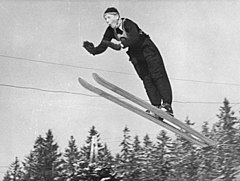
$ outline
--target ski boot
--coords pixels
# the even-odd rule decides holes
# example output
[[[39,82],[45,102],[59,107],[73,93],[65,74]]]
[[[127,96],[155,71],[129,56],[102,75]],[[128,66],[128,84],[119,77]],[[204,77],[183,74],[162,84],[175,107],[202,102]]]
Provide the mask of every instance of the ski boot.
[[[158,115],[154,113],[149,110],[146,110],[146,113],[151,116],[161,121],[164,119],[162,118]],[[159,109],[161,107],[159,106],[154,106]]]
[[[161,110],[167,113],[173,117],[174,117],[172,108],[170,104],[166,103],[165,103],[159,107]]]

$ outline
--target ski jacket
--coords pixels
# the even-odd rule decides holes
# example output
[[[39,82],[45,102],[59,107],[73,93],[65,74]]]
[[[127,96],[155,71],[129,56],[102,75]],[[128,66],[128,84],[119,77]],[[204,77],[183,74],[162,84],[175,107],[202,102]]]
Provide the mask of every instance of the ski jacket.
[[[108,27],[105,32],[103,36],[102,40],[111,41],[113,39],[120,41],[123,46],[123,48],[126,48],[127,47],[131,49],[139,49],[144,41],[146,37],[148,37],[138,26],[138,25],[129,19],[125,18],[122,18],[122,24],[121,28],[114,29],[109,26]],[[99,54],[104,52],[107,48],[107,46],[102,43],[102,41],[101,42],[95,49],[95,54]]]

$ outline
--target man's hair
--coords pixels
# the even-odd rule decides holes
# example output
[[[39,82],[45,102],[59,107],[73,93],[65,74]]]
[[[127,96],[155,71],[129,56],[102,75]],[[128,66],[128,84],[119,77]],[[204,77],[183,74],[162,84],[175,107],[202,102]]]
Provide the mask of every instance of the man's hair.
[[[104,13],[104,15],[107,13],[112,13],[115,14],[113,13],[120,15],[119,11],[114,7],[110,7],[106,9]]]

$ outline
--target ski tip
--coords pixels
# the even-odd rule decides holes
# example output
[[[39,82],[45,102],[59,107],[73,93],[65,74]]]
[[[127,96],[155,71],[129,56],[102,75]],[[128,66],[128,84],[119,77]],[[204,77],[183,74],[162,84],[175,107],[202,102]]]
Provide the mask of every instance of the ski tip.
[[[79,77],[78,80],[81,86],[91,91],[94,89],[96,89],[96,88],[83,79]]]
[[[99,75],[96,73],[92,73],[92,75],[94,79],[99,78]]]
[[[79,83],[83,86],[85,86],[87,83],[85,80],[79,77],[78,80]]]
[[[78,80],[80,83],[84,80],[83,79],[79,77]]]
[[[92,75],[94,80],[99,83],[102,81],[103,81],[105,80],[101,78],[97,73],[93,73]]]

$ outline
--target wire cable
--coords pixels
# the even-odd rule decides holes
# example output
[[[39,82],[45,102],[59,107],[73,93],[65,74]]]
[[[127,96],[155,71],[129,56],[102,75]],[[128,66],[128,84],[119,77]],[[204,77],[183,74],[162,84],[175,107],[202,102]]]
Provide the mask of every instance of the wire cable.
[[[136,75],[134,74],[128,73],[126,72],[114,71],[103,69],[93,68],[89,67],[79,66],[67,64],[52,62],[41,60],[37,60],[26,58],[19,57],[13,56],[11,56],[0,54],[0,58],[1,57],[12,59],[26,61],[37,63],[41,63],[53,65],[60,66],[68,67],[73,68],[81,69],[85,69],[99,71],[112,73],[116,73],[126,75]],[[240,87],[240,84],[236,83],[217,82],[204,81],[200,80],[183,79],[177,78],[171,78],[170,76],[170,79],[178,81],[192,82],[197,83],[214,84],[219,85],[223,85],[236,86]]]
[[[7,87],[21,89],[34,90],[39,91],[51,93],[56,93],[65,94],[80,95],[92,97],[100,97],[98,96],[92,95],[81,93],[67,91],[59,90],[51,90],[39,88],[33,87],[19,86],[15,85],[5,84],[0,83],[0,86],[5,87]]]
[[[93,70],[106,72],[115,73],[128,75],[132,75],[134,74],[126,73],[127,72],[112,71],[103,69],[93,68],[86,67],[73,65],[61,63],[52,62],[41,60],[37,60],[25,58],[12,56],[2,55],[0,53],[0,57],[8,58],[13,59],[27,61],[36,63],[40,63],[52,65],[61,66],[73,68],[80,69],[84,69]]]
[[[83,96],[94,97],[100,97],[102,96],[94,95],[86,94],[77,92],[73,92],[61,90],[52,90],[40,88],[24,86],[21,86],[9,84],[0,83],[0,87],[6,87],[19,89],[32,90],[44,92],[50,93],[63,94],[79,95]],[[192,101],[194,102],[188,101],[174,101],[172,102],[183,104],[222,104],[222,102],[212,102],[206,101],[208,102],[201,101],[203,102],[197,101]],[[240,104],[240,102],[232,102],[234,103],[230,103],[233,104]],[[126,99],[121,97],[118,99]]]

